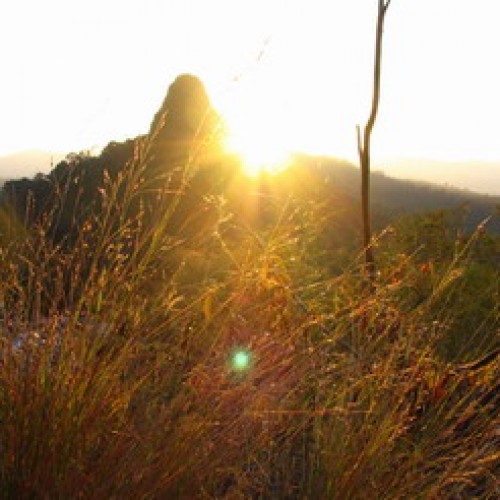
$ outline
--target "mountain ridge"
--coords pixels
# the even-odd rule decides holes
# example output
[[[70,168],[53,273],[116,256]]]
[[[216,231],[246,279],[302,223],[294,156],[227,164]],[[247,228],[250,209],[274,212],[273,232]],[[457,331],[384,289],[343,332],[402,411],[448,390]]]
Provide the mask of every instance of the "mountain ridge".
[[[500,161],[482,160],[438,160],[427,158],[396,158],[383,161],[374,161],[374,169],[387,170],[387,175],[400,179],[428,182],[444,187],[452,187],[484,194],[500,196]]]
[[[83,153],[69,155],[47,174],[30,179],[6,181],[2,192],[4,198],[14,200],[20,213],[26,209],[29,192],[35,193],[35,201],[41,211],[51,196],[51,187],[47,180],[60,182],[69,175],[79,175],[81,186],[89,203],[96,198],[99,187],[103,185],[105,171],[115,178],[135,155],[136,147],[145,137],[151,139],[144,161],[151,189],[162,189],[168,181],[173,189],[185,182],[183,170],[186,163],[192,161],[192,151],[204,151],[196,159],[199,169],[209,168],[195,181],[196,187],[191,190],[202,198],[209,186],[216,182],[218,168],[227,186],[228,179],[241,165],[237,158],[223,153],[218,132],[220,120],[216,111],[212,107],[202,81],[192,75],[180,75],[169,87],[162,105],[153,118],[148,136],[139,137],[122,142],[110,142],[97,157]],[[374,210],[385,211],[396,215],[432,210],[453,209],[467,204],[469,212],[466,222],[467,231],[472,231],[500,205],[500,196],[482,194],[450,188],[445,188],[428,182],[400,180],[374,170],[371,177],[371,199]],[[328,183],[338,194],[342,191],[350,198],[353,205],[359,197],[359,168],[347,161],[328,157],[297,154],[294,158],[295,166],[300,170],[314,172],[316,187],[312,186],[310,192],[320,189],[319,183]],[[500,232],[500,221],[494,220],[489,226],[496,232]],[[324,190],[323,195],[328,196],[328,190]],[[281,180],[289,174],[285,171]],[[281,182],[278,175],[275,182]],[[293,186],[296,193],[299,186]]]
[[[485,196],[496,197],[500,196],[500,178],[500,161],[472,160],[458,161],[435,160],[428,158],[402,158],[383,160],[374,160],[372,170],[373,174],[378,173],[390,178],[418,184],[431,185],[439,189],[457,191]],[[53,152],[44,150],[28,149],[0,156],[0,185],[9,180],[34,177],[37,173],[48,174],[54,166],[64,160],[69,153]],[[477,173],[479,170],[481,181],[457,182],[457,177],[447,170],[458,168],[460,172]],[[431,179],[425,175],[415,175],[417,171],[427,173],[431,169],[435,175],[439,172],[439,179]],[[333,160],[337,158],[333,155],[320,155],[305,153],[299,153],[305,156],[318,157]],[[117,142],[126,142],[110,140],[110,143]],[[470,180],[476,177],[471,175]],[[490,191],[485,190],[486,185]],[[137,138],[128,138],[132,140]]]

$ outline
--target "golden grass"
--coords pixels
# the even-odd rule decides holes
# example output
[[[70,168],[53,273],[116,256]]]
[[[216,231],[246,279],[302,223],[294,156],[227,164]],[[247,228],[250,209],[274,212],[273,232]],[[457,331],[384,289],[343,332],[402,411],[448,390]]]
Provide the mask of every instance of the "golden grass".
[[[55,246],[47,234],[51,221],[43,221],[21,237],[3,238],[0,256],[0,294],[6,305],[1,327],[0,394],[0,490],[5,498],[445,498],[492,498],[499,493],[493,477],[498,470],[498,398],[495,394],[498,360],[470,373],[457,371],[437,354],[437,345],[446,332],[446,310],[436,313],[436,305],[461,283],[459,270],[468,263],[461,257],[426,283],[429,292],[415,307],[408,307],[409,290],[422,286],[424,270],[407,255],[390,255],[390,266],[382,267],[375,295],[363,292],[356,258],[345,272],[334,277],[299,258],[305,253],[295,232],[303,214],[298,207],[284,207],[272,228],[259,234],[237,218],[216,198],[209,200],[217,215],[184,240],[169,231],[169,222],[186,190],[167,187],[156,198],[154,211],[135,210],[148,187],[142,182],[145,150],[138,150],[135,162],[102,189],[100,216],[89,215],[70,251],[65,245]],[[238,347],[252,355],[249,370],[237,373],[231,368],[230,355]],[[3,227],[23,227],[4,214]],[[189,164],[186,187],[195,169]]]

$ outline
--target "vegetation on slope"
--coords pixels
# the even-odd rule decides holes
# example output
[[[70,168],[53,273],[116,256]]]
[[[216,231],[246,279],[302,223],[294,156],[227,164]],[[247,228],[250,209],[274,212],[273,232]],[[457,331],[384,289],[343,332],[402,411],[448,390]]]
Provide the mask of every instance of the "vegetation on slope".
[[[247,180],[235,159],[219,156],[216,130],[192,130],[179,149],[168,155],[179,143],[165,142],[158,153],[154,141],[172,115],[166,114],[149,136],[124,145],[112,145],[98,158],[74,157],[51,173],[42,205],[27,196],[21,205],[4,206],[0,215],[1,356],[0,361],[0,489],[7,498],[59,497],[64,498],[367,498],[494,498],[498,468],[498,418],[499,238],[479,228],[473,233],[464,232],[459,212],[439,212],[407,217],[382,228],[377,237],[378,272],[375,294],[367,294],[360,280],[359,231],[356,199],[317,169],[297,166],[281,176]],[[28,206],[28,215],[19,218],[19,208]],[[234,364],[238,352],[247,362]]]

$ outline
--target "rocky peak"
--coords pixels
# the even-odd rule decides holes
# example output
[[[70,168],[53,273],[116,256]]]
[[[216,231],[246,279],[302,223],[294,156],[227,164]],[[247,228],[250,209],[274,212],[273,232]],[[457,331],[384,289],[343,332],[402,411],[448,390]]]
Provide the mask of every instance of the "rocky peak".
[[[204,86],[200,79],[193,75],[185,74],[177,77],[174,82],[170,85],[166,96],[161,107],[155,116],[150,128],[150,134],[156,134],[155,140],[164,140],[181,139],[187,140],[198,138],[202,138],[212,131],[217,124],[218,118],[216,113],[213,109]]]

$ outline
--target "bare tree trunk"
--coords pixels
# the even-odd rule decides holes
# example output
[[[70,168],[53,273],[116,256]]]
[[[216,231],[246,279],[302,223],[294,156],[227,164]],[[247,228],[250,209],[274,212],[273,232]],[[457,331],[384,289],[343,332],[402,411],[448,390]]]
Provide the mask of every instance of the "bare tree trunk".
[[[371,287],[373,287],[375,279],[375,274],[376,268],[372,240],[370,201],[370,154],[371,136],[377,115],[380,97],[380,81],[382,46],[383,30],[385,15],[389,7],[391,0],[379,0],[376,33],[374,69],[373,92],[371,112],[362,135],[359,125],[357,127],[357,134],[358,148],[361,170],[361,182],[362,214],[364,257],[366,269]]]

